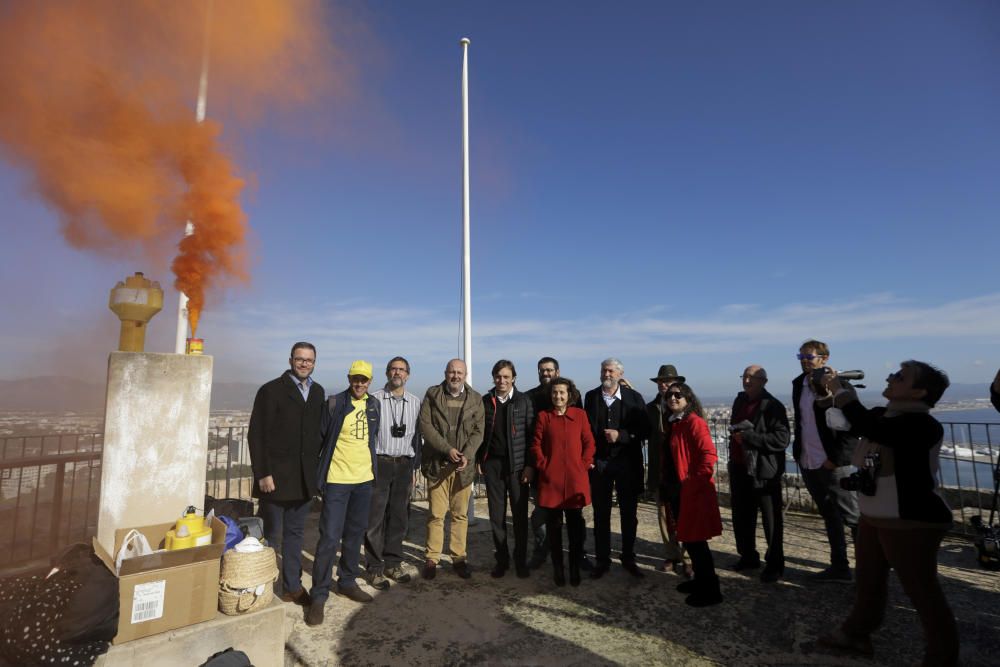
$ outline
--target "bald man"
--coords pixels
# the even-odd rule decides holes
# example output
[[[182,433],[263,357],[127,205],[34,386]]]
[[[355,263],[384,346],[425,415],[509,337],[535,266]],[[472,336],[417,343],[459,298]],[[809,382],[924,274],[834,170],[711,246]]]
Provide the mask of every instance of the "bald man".
[[[434,579],[444,543],[444,526],[446,515],[451,514],[450,548],[453,572],[463,579],[469,579],[472,574],[467,561],[466,542],[468,521],[467,510],[476,472],[476,454],[482,443],[485,417],[482,396],[466,383],[467,367],[462,359],[451,359],[446,366],[444,382],[428,388],[420,409],[418,421],[423,440],[421,470],[428,483],[429,507],[425,564],[421,573],[425,579]]]
[[[785,454],[790,438],[786,407],[766,391],[767,371],[757,364],[746,367],[742,377],[742,390],[734,401],[731,416],[728,471],[730,480],[732,517],[739,561],[732,568],[737,571],[754,570],[762,565],[755,543],[758,510],[761,515],[767,547],[765,558],[766,565],[760,577],[764,583],[776,583],[784,574],[782,498],[782,478],[785,471]]]

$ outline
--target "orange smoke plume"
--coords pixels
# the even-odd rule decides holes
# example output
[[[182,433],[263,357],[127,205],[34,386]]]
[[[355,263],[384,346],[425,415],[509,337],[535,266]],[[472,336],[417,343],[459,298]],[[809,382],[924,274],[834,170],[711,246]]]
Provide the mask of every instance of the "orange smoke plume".
[[[326,30],[328,16],[320,0],[287,2],[268,0],[79,0],[74,3],[37,1],[0,4],[0,155],[29,174],[32,190],[57,211],[66,240],[75,247],[162,260],[179,244],[179,251],[172,264],[176,287],[188,295],[191,328],[196,329],[206,290],[248,280],[246,249],[247,217],[238,202],[245,183],[220,144],[221,124],[195,122],[193,109],[206,43],[209,67],[209,108],[244,122],[318,103],[345,84],[345,70]],[[194,224],[195,234],[183,238],[187,220]]]

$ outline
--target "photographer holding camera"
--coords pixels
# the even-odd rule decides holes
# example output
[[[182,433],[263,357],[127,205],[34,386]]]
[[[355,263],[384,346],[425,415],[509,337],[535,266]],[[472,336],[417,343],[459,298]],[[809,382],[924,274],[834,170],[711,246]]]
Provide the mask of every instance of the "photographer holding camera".
[[[874,654],[869,634],[881,625],[888,599],[888,576],[890,568],[895,570],[920,619],[926,643],[923,665],[955,665],[958,661],[959,646],[956,623],[937,578],[937,551],[952,522],[951,510],[936,490],[943,427],[929,412],[950,384],[945,373],[922,361],[902,361],[899,371],[889,375],[883,395],[888,401],[887,406],[867,409],[859,403],[853,388],[842,383],[836,372],[828,369],[821,383],[826,398],[842,409],[854,431],[864,436],[852,460],[860,471],[841,483],[858,488],[861,515],[856,542],[856,596],[852,611],[842,626],[818,640],[824,645],[868,656]]]
[[[793,399],[794,421],[793,456],[800,470],[802,478],[824,521],[830,549],[831,566],[812,576],[815,581],[851,583],[852,579],[848,558],[844,525],[848,526],[853,535],[857,529],[858,511],[856,494],[841,487],[840,480],[850,474],[850,460],[858,439],[847,430],[834,430],[828,423],[833,415],[828,415],[832,404],[815,399],[825,391],[815,386],[813,379],[815,372],[826,367],[830,352],[827,344],[816,340],[808,340],[801,345],[797,356],[803,372],[793,380]],[[844,379],[836,378],[843,385],[850,386]]]

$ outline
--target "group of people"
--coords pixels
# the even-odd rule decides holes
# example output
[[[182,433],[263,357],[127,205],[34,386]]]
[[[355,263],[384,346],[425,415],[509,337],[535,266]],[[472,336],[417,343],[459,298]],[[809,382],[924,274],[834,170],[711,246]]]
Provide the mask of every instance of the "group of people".
[[[555,583],[578,585],[583,571],[599,580],[611,567],[611,511],[613,498],[619,507],[622,568],[633,577],[642,578],[635,551],[638,503],[644,489],[644,446],[649,443],[646,488],[656,500],[665,557],[658,570],[672,569],[685,579],[677,588],[695,608],[723,601],[709,540],[723,532],[714,479],[718,455],[699,399],[673,365],[662,365],[656,377],[657,395],[648,405],[625,378],[622,363],[611,357],[600,364],[600,385],[581,396],[573,380],[561,377],[557,360],[545,356],[537,362],[539,385],[524,393],[517,388],[514,363],[501,359],[492,367],[493,388],[483,396],[466,383],[467,367],[461,359],[449,360],[441,383],[429,388],[422,400],[405,388],[411,367],[402,356],[388,361],[384,388],[369,392],[373,365],[361,359],[350,365],[347,390],[329,397],[311,377],[316,361],[315,346],[303,342],[293,345],[289,371],[261,387],[255,400],[248,437],[257,499],[269,543],[281,543],[283,599],[307,606],[306,623],[319,625],[333,584],[333,564],[338,551],[336,593],[361,603],[373,599],[356,584],[362,575],[375,590],[410,581],[402,551],[412,487],[419,469],[429,488],[426,548],[420,575],[433,580],[443,556],[445,518],[450,514],[449,550],[452,571],[465,580],[472,576],[466,549],[469,501],[477,473],[485,480],[495,559],[492,577],[501,578],[512,568],[519,578],[551,559]],[[760,581],[773,584],[784,576],[782,480],[789,441],[805,485],[823,516],[831,563],[812,577],[817,581],[857,582],[857,602],[846,622],[819,641],[837,648],[871,655],[870,633],[879,626],[885,608],[888,569],[895,568],[921,619],[928,642],[928,664],[955,664],[958,642],[954,619],[936,578],[936,551],[952,520],[935,482],[942,429],[929,412],[949,384],[946,375],[926,363],[909,361],[887,379],[887,407],[868,410],[860,404],[852,386],[828,366],[829,346],[809,339],[796,354],[803,372],[792,381],[794,428],[790,428],[785,406],[766,390],[767,371],[757,364],[746,368],[731,412],[727,455],[733,528],[739,558],[732,569],[744,572],[761,569]],[[301,584],[301,553],[305,522],[313,496],[323,498],[311,590]],[[586,556],[583,508],[593,504],[594,563]],[[845,527],[855,541],[856,571],[850,570]],[[759,515],[767,547],[762,557],[755,544]],[[508,544],[507,509],[513,526],[513,554]],[[568,532],[568,560],[563,556],[563,518]],[[1000,403],[1000,372],[992,388],[995,403]]]

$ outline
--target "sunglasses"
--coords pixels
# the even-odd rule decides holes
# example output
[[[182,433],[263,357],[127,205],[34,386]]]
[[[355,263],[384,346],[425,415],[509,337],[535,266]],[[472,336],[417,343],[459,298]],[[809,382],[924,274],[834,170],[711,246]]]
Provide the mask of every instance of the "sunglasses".
[[[887,381],[902,381],[904,378],[902,371],[901,370],[895,372],[888,375]]]
[[[826,355],[808,354],[804,354],[800,353],[795,356],[799,361],[805,360],[812,361],[812,360],[824,357]]]
[[[679,392],[666,392],[664,396],[668,399],[680,399],[684,398],[683,394]]]

